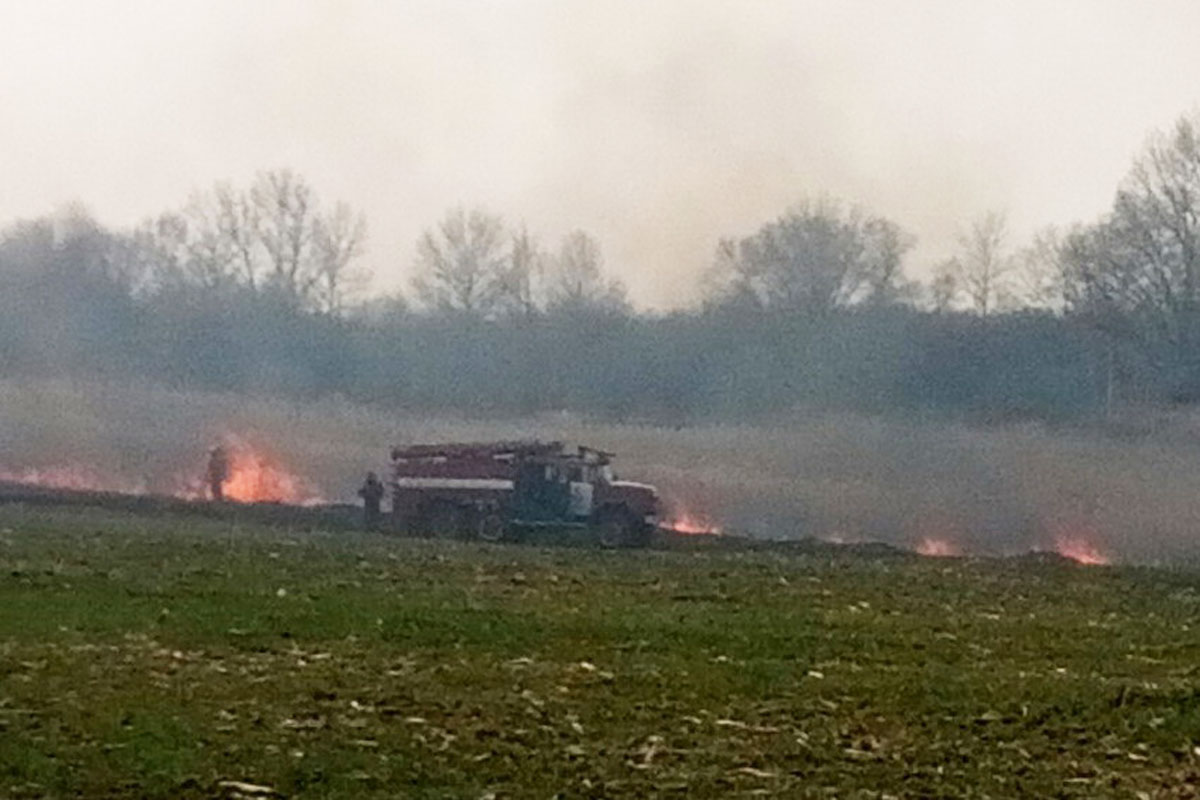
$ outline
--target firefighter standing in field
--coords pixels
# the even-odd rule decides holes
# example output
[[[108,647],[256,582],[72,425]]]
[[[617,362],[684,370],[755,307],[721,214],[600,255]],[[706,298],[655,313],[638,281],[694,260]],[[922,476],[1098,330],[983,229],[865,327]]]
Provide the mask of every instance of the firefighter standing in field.
[[[207,469],[207,477],[212,500],[220,502],[224,499],[223,486],[229,476],[229,461],[227,452],[223,446],[219,445],[210,449],[210,456]]]
[[[377,529],[381,515],[381,501],[385,492],[384,486],[373,471],[367,473],[366,479],[362,487],[358,491],[358,495],[364,500],[364,522],[367,530],[373,530]]]

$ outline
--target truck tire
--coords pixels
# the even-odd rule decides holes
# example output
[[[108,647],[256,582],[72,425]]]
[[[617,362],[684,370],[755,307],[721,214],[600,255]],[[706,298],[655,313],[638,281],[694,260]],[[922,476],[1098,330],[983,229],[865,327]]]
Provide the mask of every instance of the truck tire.
[[[595,541],[601,547],[607,549],[615,549],[631,545],[636,537],[637,521],[623,508],[608,508],[602,510],[598,516],[595,526]]]
[[[505,541],[509,538],[508,533],[508,527],[503,517],[497,511],[483,513],[477,520],[475,533],[478,539],[482,541],[494,543]]]
[[[641,520],[633,519],[633,526],[630,530],[626,543],[627,546],[635,548],[645,548],[650,546],[653,536],[655,530],[654,526],[646,524]]]
[[[437,502],[430,505],[423,513],[423,533],[430,538],[447,539],[460,538],[469,531],[465,510],[459,506],[449,502]]]

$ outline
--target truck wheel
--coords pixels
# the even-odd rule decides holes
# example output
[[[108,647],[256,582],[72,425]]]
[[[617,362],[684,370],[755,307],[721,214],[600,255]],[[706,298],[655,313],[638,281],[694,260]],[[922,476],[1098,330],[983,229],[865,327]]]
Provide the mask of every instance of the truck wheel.
[[[627,541],[627,545],[634,548],[645,548],[649,546],[654,532],[654,527],[640,522],[634,521],[633,527],[630,529]]]
[[[597,544],[606,549],[613,549],[627,546],[631,541],[634,531],[633,521],[625,511],[615,509],[602,512],[597,522],[595,535]]]
[[[466,521],[463,509],[451,503],[436,503],[429,508],[424,515],[424,532],[430,537],[442,539],[451,539],[461,537],[466,529]]]
[[[477,537],[481,540],[487,542],[501,542],[507,539],[507,526],[502,516],[494,511],[483,514],[479,519],[476,528]]]

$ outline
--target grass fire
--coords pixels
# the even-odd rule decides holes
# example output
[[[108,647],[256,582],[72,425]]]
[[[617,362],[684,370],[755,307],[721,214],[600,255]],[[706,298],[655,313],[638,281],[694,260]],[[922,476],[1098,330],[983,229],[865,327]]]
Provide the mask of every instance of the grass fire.
[[[925,537],[920,540],[915,547],[915,551],[921,555],[935,557],[944,557],[959,556],[963,555],[961,548],[949,540],[930,537]]]
[[[1092,542],[1080,535],[1064,534],[1055,540],[1054,550],[1060,555],[1083,564],[1094,565],[1106,565],[1111,563],[1110,557],[1106,555]]]
[[[324,502],[314,483],[289,470],[267,450],[253,446],[242,437],[226,435],[218,446],[228,461],[219,482],[221,497],[213,497],[210,478],[201,467],[156,480],[145,478],[137,479],[97,466],[73,463],[40,467],[0,468],[0,482],[14,485],[103,494],[138,495],[154,494],[189,500],[221,499],[237,503],[276,503],[309,506]]]
[[[204,472],[184,479],[184,486],[173,494],[190,499],[220,499],[243,503],[282,503],[305,506],[323,503],[318,489],[310,481],[286,469],[278,458],[261,446],[253,446],[244,437],[226,434],[210,452],[210,459]],[[217,456],[221,460],[219,476],[212,474]]]
[[[710,516],[695,511],[689,510],[678,502],[667,503],[669,510],[663,523],[663,527],[674,532],[687,535],[722,535],[722,527],[712,520]]]

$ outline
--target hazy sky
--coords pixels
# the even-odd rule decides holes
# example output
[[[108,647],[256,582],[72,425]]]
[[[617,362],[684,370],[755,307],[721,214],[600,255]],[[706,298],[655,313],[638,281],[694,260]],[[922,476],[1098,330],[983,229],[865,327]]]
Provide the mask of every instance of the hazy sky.
[[[549,245],[575,226],[599,237],[609,266],[642,306],[669,307],[695,298],[696,277],[709,262],[717,236],[748,233],[802,196],[826,193],[897,220],[919,238],[909,269],[917,277],[950,250],[956,230],[987,210],[1004,210],[1021,238],[1043,224],[1089,219],[1101,212],[1151,129],[1164,128],[1200,104],[1200,1],[978,0],[579,2],[350,2],[343,0],[0,1],[0,223],[45,213],[76,199],[108,225],[124,226],[183,203],[191,192],[223,179],[246,185],[260,169],[290,166],[307,177],[325,201],[344,200],[366,212],[371,234],[367,259],[381,288],[407,287],[416,237],[451,205],[481,205],[528,225]]]

